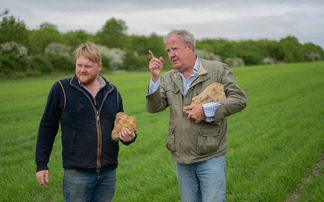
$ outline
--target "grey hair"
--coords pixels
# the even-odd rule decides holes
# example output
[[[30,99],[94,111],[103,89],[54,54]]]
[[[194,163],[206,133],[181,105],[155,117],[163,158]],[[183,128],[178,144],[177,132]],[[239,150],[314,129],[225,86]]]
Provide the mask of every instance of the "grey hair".
[[[174,35],[177,35],[184,43],[186,47],[189,42],[192,46],[194,52],[196,43],[194,36],[194,35],[189,32],[185,30],[172,30],[171,32],[164,36],[164,46],[169,39],[171,37]]]

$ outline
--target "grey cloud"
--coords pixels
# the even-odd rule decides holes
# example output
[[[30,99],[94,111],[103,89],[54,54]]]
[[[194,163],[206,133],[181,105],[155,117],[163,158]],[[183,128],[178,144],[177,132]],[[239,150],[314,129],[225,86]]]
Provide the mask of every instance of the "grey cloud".
[[[129,27],[129,30],[136,30],[135,34],[146,35],[153,33],[164,35],[173,28],[180,28],[187,29],[194,33],[197,38],[225,38],[234,40],[245,39],[258,39],[265,38],[277,40],[290,35],[296,36],[302,43],[311,42],[320,45],[324,48],[324,40],[322,36],[324,32],[324,0],[243,0],[207,0],[203,1],[187,0],[166,0],[162,1],[146,0],[121,0],[117,1],[109,0],[58,0],[54,1],[34,0],[14,0],[12,1],[0,0],[2,9],[9,9],[11,15],[18,17],[22,20],[29,26],[36,25],[49,19],[46,13],[50,14],[61,13],[66,14],[79,12],[85,15],[92,13],[105,13],[107,17],[111,13],[130,13],[136,11],[146,11],[151,10],[155,11],[165,9],[184,9],[188,8],[193,9],[193,16],[196,14],[194,9],[207,9],[213,12],[242,13],[242,16],[225,19],[211,19],[207,21],[202,21],[198,23],[189,22],[176,24],[177,19],[171,22],[161,20],[153,23],[147,23],[145,29],[140,29],[136,27]],[[81,22],[76,25],[68,25],[63,22],[57,22],[60,24],[55,23],[60,29],[69,30],[69,29],[86,28],[94,30],[95,26],[90,26]],[[265,14],[254,17],[256,12]],[[40,17],[40,13],[46,14]],[[125,22],[129,26],[129,22]]]

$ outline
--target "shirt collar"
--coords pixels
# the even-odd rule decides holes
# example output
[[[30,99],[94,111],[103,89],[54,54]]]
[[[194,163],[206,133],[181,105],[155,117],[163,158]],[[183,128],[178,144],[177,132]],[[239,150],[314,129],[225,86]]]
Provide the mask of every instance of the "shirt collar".
[[[198,71],[200,66],[199,63],[199,58],[197,57],[195,64],[193,68],[194,75],[195,73],[196,75]]]
[[[196,61],[193,68],[193,73],[195,76],[198,72],[200,66],[199,63],[200,65],[199,61],[199,57],[196,57]],[[174,68],[174,70],[178,72],[179,74],[183,75],[182,72],[180,72]]]

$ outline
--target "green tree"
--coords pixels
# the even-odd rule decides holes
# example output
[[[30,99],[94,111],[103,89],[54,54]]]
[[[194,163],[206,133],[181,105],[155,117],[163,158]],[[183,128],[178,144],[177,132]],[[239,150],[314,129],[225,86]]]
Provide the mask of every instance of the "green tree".
[[[125,41],[127,37],[125,33],[126,33],[127,29],[126,23],[122,20],[117,20],[114,18],[109,19],[102,28],[102,29],[97,32],[94,37],[95,43],[100,44],[106,46],[110,48],[118,48],[123,49],[125,44]]]
[[[151,50],[155,56],[166,56],[166,53],[165,48],[163,42],[163,37],[157,36],[156,34],[152,34],[148,37],[144,36],[140,36],[134,35],[128,37],[127,44],[125,45],[125,49],[130,50],[136,51],[139,55],[148,55],[148,50]]]
[[[169,69],[167,68],[171,68],[171,65],[167,55],[163,41],[163,37],[156,35],[154,33],[147,37],[145,36],[139,36],[135,35],[129,36],[127,42],[125,46],[126,52],[125,60],[126,60],[123,66],[124,69],[131,70],[142,70],[146,68],[147,68],[148,63],[149,59],[148,49],[152,51],[155,57],[163,57],[165,62],[164,68]]]
[[[209,52],[213,52],[215,54],[217,46],[217,45],[214,44],[217,43],[215,39],[203,39],[201,40],[197,40],[196,43],[196,49],[205,50],[203,51]]]
[[[240,41],[236,43],[234,43],[234,48],[238,58],[242,58],[246,66],[247,65],[253,65],[260,64],[264,56],[260,50],[257,44],[258,44],[258,42],[251,40],[246,40],[244,41]]]
[[[324,53],[323,49],[319,46],[312,43],[305,43],[302,48],[303,55],[305,59],[305,60],[310,61],[314,61],[309,57],[312,55],[318,55],[322,61],[323,59],[324,61]]]
[[[238,57],[237,53],[236,44],[237,42],[225,40],[219,40],[218,43],[216,51],[213,52],[217,55],[220,55],[223,60],[226,58],[234,58]]]
[[[300,62],[305,61],[302,53],[301,46],[301,45],[296,37],[292,36],[289,36],[280,40],[280,45],[282,46],[284,54],[284,62]]]
[[[259,48],[259,49],[263,54],[263,58],[272,58],[276,60],[277,61],[283,61],[284,57],[284,53],[283,50],[278,41],[269,40],[263,39],[264,40],[259,40],[257,44]]]
[[[45,57],[41,54],[37,55],[35,55],[30,58],[29,61],[27,74],[29,74],[32,76],[36,76],[49,74],[54,71],[54,68],[50,61]]]
[[[93,41],[93,35],[90,34],[83,30],[77,30],[75,31],[71,31],[64,34],[63,33],[63,38],[64,44],[69,46],[75,48],[80,44],[85,43],[89,41]]]
[[[31,54],[35,55],[36,54],[43,54],[47,46],[52,43],[63,43],[63,38],[62,34],[58,31],[57,26],[49,23],[42,23],[39,28],[40,29],[30,31],[30,36],[31,44],[32,44],[29,49],[31,53]]]
[[[24,22],[19,20],[19,18],[16,22],[16,19],[12,16],[8,17],[3,17],[2,21],[0,23],[0,44],[12,41],[14,41],[26,47],[28,47],[28,42],[29,44],[28,37],[28,30],[27,30]]]
[[[138,55],[137,52],[133,51],[130,51],[126,53],[125,58],[123,64],[120,68],[121,69],[129,71],[136,71],[147,70],[148,66],[148,56],[144,55]]]

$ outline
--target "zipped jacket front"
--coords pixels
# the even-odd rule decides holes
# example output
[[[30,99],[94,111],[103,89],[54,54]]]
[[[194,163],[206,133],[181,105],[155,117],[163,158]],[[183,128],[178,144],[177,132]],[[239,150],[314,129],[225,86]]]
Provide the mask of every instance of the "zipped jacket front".
[[[246,107],[246,95],[236,82],[232,72],[227,65],[219,62],[206,60],[199,58],[200,66],[196,77],[185,95],[183,89],[182,79],[178,72],[174,69],[169,71],[160,78],[160,85],[157,91],[151,94],[146,96],[146,108],[148,112],[153,113],[162,111],[169,107],[170,111],[170,115],[168,132],[168,136],[166,140],[166,147],[171,153],[172,159],[177,162],[187,164],[203,161],[223,155],[227,152],[227,144],[228,140],[227,133],[227,122],[226,117],[242,110]],[[214,123],[207,123],[205,120],[197,124],[192,120],[187,120],[188,114],[184,111],[184,107],[190,105],[193,97],[199,94],[209,85],[216,82],[224,84],[224,88],[226,100],[220,101],[221,105],[217,109],[215,113],[215,119]],[[215,124],[221,121],[221,125]]]

